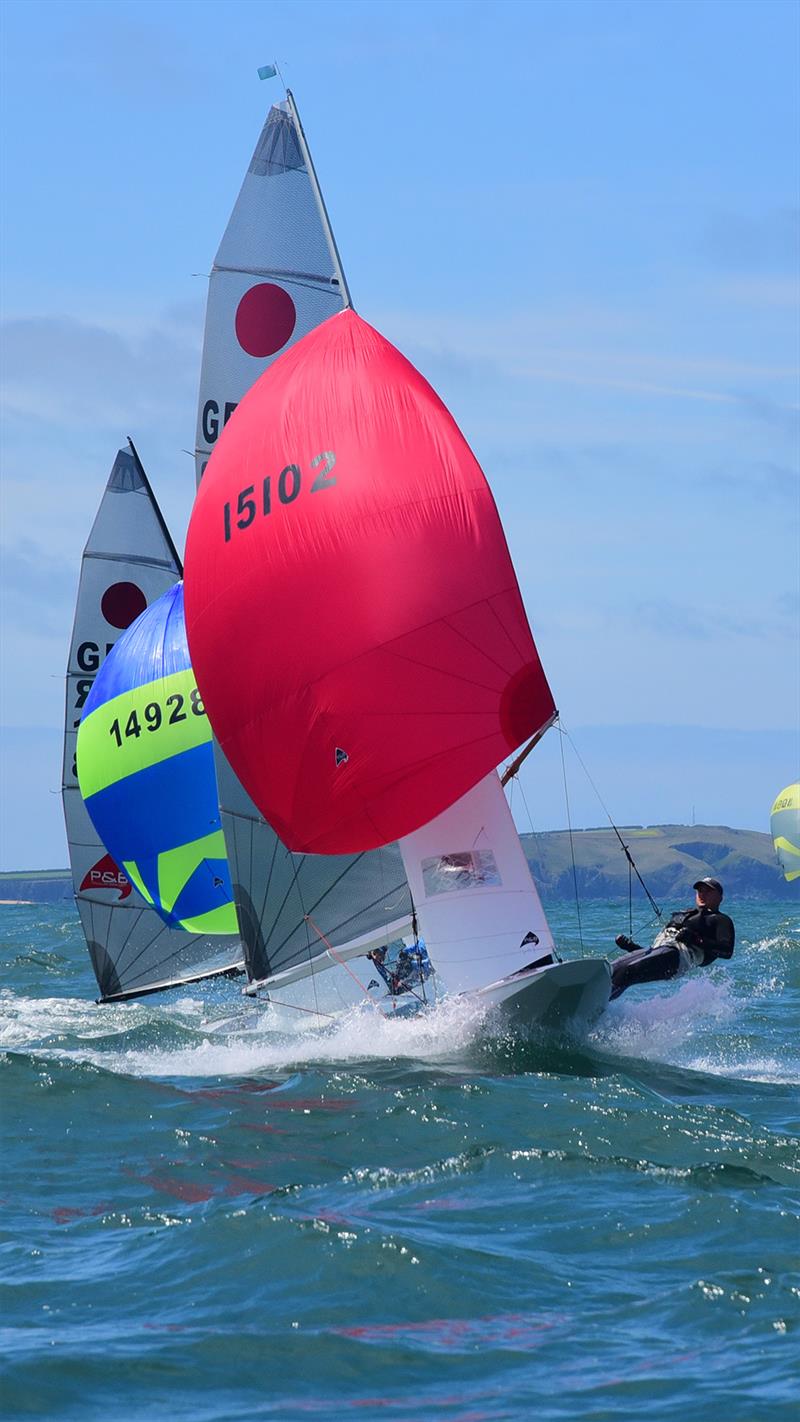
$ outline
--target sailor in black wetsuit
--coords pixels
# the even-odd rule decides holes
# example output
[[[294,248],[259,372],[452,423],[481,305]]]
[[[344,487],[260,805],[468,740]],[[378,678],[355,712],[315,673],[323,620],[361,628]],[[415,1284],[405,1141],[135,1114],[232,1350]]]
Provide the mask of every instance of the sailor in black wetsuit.
[[[732,919],[719,911],[723,890],[721,883],[712,877],[695,882],[696,908],[674,913],[652,948],[643,948],[624,935],[619,935],[614,942],[627,954],[612,965],[612,999],[618,997],[631,986],[670,979],[699,967],[708,966],[718,958],[731,959],[734,949],[735,931]]]

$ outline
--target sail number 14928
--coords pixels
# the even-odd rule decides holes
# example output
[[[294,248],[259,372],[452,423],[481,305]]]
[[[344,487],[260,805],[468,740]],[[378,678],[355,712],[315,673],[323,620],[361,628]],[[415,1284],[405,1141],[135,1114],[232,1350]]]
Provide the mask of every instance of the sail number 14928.
[[[237,493],[235,504],[227,500],[223,506],[224,540],[230,542],[235,530],[246,530],[260,517],[269,516],[276,504],[290,505],[300,496],[303,485],[303,475],[300,465],[294,463],[286,465],[274,479],[272,475],[266,475],[259,485],[253,484]],[[327,450],[313,457],[309,463],[313,476],[309,490],[312,494],[336,485],[336,478],[330,476],[336,462],[335,452]]]

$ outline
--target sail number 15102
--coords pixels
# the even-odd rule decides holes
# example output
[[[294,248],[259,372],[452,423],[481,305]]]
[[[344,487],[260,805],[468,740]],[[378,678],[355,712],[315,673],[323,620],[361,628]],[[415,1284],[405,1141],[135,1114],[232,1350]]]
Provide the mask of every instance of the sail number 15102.
[[[249,485],[237,494],[235,502],[226,501],[223,506],[224,540],[230,542],[235,530],[244,530],[253,525],[257,518],[269,516],[275,504],[290,505],[300,496],[303,485],[303,474],[299,464],[292,463],[285,466],[275,478],[271,475],[264,476],[259,485]],[[310,494],[335,486],[336,478],[331,474],[336,462],[335,452],[328,450],[318,454],[311,459],[310,466],[314,476],[310,484]]]

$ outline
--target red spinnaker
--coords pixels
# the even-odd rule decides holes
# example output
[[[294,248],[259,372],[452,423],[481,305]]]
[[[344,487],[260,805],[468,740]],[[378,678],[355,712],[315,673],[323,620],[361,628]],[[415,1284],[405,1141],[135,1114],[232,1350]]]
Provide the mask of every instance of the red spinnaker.
[[[333,854],[369,850],[419,828],[460,797],[554,715],[554,703],[534,645],[495,504],[484,476],[451,416],[426,381],[390,343],[349,309],[310,332],[266,370],[239,405],[215,447],[197,497],[188,533],[185,563],[185,608],[191,659],[215,733],[237,776],[290,850]]]

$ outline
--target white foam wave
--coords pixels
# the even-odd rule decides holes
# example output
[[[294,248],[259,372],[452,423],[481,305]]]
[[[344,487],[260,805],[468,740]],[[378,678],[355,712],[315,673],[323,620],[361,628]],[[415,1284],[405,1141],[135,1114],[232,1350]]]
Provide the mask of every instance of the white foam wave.
[[[745,1001],[738,997],[729,979],[700,975],[685,978],[674,991],[657,993],[641,1001],[629,996],[612,1003],[591,1033],[588,1043],[604,1053],[671,1065],[726,1078],[778,1084],[800,1083],[800,1061],[782,1059],[759,1052],[741,1031],[732,1035],[730,1025],[747,1023],[754,998],[773,997],[781,984],[777,977],[754,985]],[[716,1050],[709,1050],[709,1037],[714,1039]]]
[[[727,982],[703,977],[688,977],[671,993],[660,992],[643,1000],[637,1000],[629,995],[611,1004],[589,1037],[598,1046],[610,1046],[626,1055],[663,1058],[664,1051],[676,1051],[692,1038],[702,1021],[707,1029],[709,1018],[719,1022],[729,1020],[737,1014],[737,1004]]]
[[[479,1032],[485,1013],[482,1007],[455,999],[413,1016],[384,1016],[368,1004],[353,1007],[324,1028],[310,1026],[283,1013],[242,1003],[241,1012],[209,1019],[205,1003],[185,997],[167,1009],[147,1006],[121,1005],[103,1008],[102,1013],[75,999],[14,999],[13,1004],[0,999],[0,1047],[32,1051],[40,1056],[88,1063],[119,1074],[141,1077],[219,1077],[281,1072],[300,1066],[393,1058],[443,1062],[462,1053]],[[117,1048],[107,1040],[110,1035],[123,1037],[138,1027],[160,1028],[167,1037],[181,1029],[181,1042]],[[92,1044],[97,1037],[106,1039],[101,1047]],[[186,1042],[187,1031],[196,1040]]]
[[[118,1074],[136,1077],[225,1077],[280,1073],[308,1065],[396,1059],[463,1066],[475,1054],[469,1050],[487,1033],[484,1009],[465,1000],[451,999],[415,1016],[384,1016],[367,1002],[351,1007],[321,1028],[313,1016],[253,1003],[239,996],[186,994],[178,998],[97,1007],[83,998],[28,998],[7,990],[0,992],[0,1049],[27,1051],[42,1057],[81,1061]],[[781,959],[774,951],[775,940],[763,940],[773,950],[749,982],[746,997],[729,976],[696,974],[641,998],[631,993],[611,1005],[586,1039],[586,1046],[604,1057],[638,1059],[741,1080],[788,1083],[800,1080],[800,1064],[781,1053],[770,1020],[770,1000],[780,995]],[[758,1001],[766,1004],[757,1023],[753,1011]]]
[[[747,1058],[737,1062],[701,1055],[691,1061],[692,1069],[711,1075],[751,1082],[778,1085],[800,1085],[800,1061],[788,1061],[770,1057]]]

